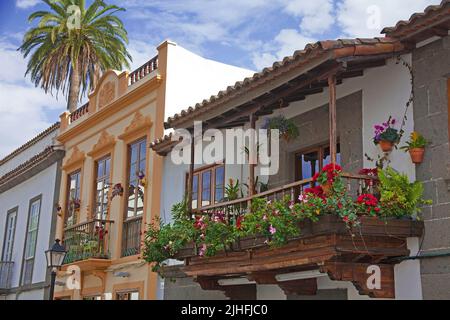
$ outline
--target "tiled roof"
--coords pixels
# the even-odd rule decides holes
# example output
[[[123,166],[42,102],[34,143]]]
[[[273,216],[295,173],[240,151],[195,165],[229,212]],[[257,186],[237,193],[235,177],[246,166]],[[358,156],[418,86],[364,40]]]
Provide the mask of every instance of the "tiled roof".
[[[12,152],[8,155],[2,159],[0,161],[0,166],[4,164],[10,160],[23,151],[37,143],[46,137],[53,132],[59,129],[61,123],[57,122],[37,135],[37,136],[27,142],[17,149]]]
[[[382,30],[382,33],[390,37],[402,37],[410,33],[418,30],[423,27],[427,27],[435,20],[446,16],[450,19],[450,0],[444,0],[438,5],[432,5],[427,7],[423,12],[419,13],[415,13],[411,16],[409,20],[402,20],[397,23],[394,27],[387,27]]]
[[[13,178],[25,172],[37,164],[46,159],[54,152],[54,148],[51,146],[45,149],[40,153],[34,156],[25,162],[21,164],[11,171],[0,177],[0,185],[2,185],[7,182],[11,180]]]
[[[293,55],[286,57],[281,61],[276,62],[270,67],[266,68],[250,77],[246,78],[242,81],[238,81],[233,85],[204,101],[188,108],[180,113],[168,118],[166,126],[171,127],[174,122],[190,115],[198,114],[226,101],[239,94],[244,94],[248,89],[262,84],[276,77],[294,67],[304,66],[320,57],[332,52],[334,53],[334,58],[338,58],[348,56],[363,56],[380,54],[390,52],[394,53],[398,51],[403,50],[403,46],[395,39],[389,38],[374,38],[366,39],[359,38],[355,39],[344,39],[324,41],[320,41],[313,44],[309,44],[302,50],[295,51]]]

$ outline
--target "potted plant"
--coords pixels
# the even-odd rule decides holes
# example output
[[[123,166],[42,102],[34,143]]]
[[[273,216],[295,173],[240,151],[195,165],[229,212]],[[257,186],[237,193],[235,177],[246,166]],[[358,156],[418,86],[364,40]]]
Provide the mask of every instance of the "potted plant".
[[[388,121],[382,124],[378,124],[374,126],[375,130],[375,135],[373,140],[375,145],[379,145],[383,152],[387,153],[392,151],[395,145],[399,143],[401,136],[398,130],[393,127],[396,123],[396,119],[389,117]]]
[[[405,152],[409,152],[413,163],[418,164],[422,163],[424,158],[424,156],[425,148],[428,143],[428,142],[421,134],[417,132],[412,132],[414,133],[411,133],[409,141],[406,142],[406,146],[404,146],[400,149],[405,150]]]
[[[282,138],[286,141],[289,141],[295,139],[299,136],[299,132],[298,128],[292,120],[285,117],[281,115],[271,118],[266,119],[266,122],[262,128],[269,130],[279,130],[280,136]]]

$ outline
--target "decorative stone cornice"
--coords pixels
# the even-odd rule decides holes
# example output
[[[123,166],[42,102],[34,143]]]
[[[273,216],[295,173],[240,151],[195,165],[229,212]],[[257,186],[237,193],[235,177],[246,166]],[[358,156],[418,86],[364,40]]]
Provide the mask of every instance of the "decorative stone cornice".
[[[85,153],[79,150],[77,146],[76,146],[72,148],[71,156],[64,163],[62,168],[66,171],[70,171],[70,170],[82,165],[85,159]]]
[[[138,110],[135,114],[133,119],[130,124],[125,128],[124,133],[119,136],[119,139],[124,140],[126,140],[136,134],[140,132],[151,128],[153,124],[151,119],[150,116],[143,116]]]
[[[95,158],[103,153],[107,152],[108,151],[113,148],[116,142],[116,138],[105,130],[104,129],[101,133],[99,138],[97,142],[93,147],[93,148],[88,154],[89,157]]]

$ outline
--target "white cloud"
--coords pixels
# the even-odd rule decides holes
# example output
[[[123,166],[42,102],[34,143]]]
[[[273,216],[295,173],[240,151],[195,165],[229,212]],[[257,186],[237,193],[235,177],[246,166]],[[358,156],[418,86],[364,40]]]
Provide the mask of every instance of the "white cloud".
[[[16,0],[16,5],[18,8],[25,9],[32,7],[36,5],[41,1],[39,0]]]
[[[335,21],[333,14],[334,5],[332,0],[316,0],[312,1],[296,0],[287,0],[285,3],[285,12],[301,19],[300,26],[300,30],[306,34],[321,34],[330,29]]]
[[[65,109],[65,100],[62,98],[58,101],[49,94],[46,95],[42,89],[34,87],[24,76],[26,68],[26,62],[17,50],[17,45],[12,42],[13,38],[0,37],[0,61],[7,61],[6,67],[0,68],[0,114],[2,115],[0,121],[0,137],[2,137],[0,147],[0,158],[2,158],[15,149],[58,120],[57,118],[48,118],[46,114],[50,113],[57,114]]]
[[[256,67],[260,70],[265,67],[270,66],[276,61],[282,60],[285,56],[292,56],[295,51],[303,49],[308,43],[312,43],[316,41],[315,39],[302,35],[300,32],[294,29],[283,29],[275,38],[272,45],[274,49],[261,53],[254,53],[252,61]]]
[[[440,0],[410,0],[406,1],[402,0],[343,0],[338,4],[338,8],[336,14],[338,23],[345,35],[349,37],[370,37],[379,36],[382,28],[395,25],[400,20],[407,20],[414,12],[422,12],[428,5],[440,3]]]

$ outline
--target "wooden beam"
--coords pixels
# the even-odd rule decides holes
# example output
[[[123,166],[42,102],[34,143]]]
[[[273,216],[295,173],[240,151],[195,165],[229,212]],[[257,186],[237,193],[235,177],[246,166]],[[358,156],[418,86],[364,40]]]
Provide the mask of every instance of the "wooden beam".
[[[256,193],[255,186],[255,174],[256,162],[258,159],[256,143],[256,120],[256,116],[253,112],[250,116],[250,129],[252,129],[252,132],[249,143],[249,195],[252,196]]]
[[[317,294],[318,287],[317,286],[317,281],[316,277],[311,279],[303,279],[281,282],[279,282],[278,285],[284,292],[287,295],[294,295],[313,296]]]
[[[331,163],[336,165],[337,161],[337,122],[336,99],[336,74],[334,74],[329,76],[328,80],[329,92],[329,121],[329,135],[330,145]]]
[[[188,207],[189,213],[191,213],[193,208],[192,206],[193,198],[193,182],[195,158],[195,139],[194,132],[192,129],[191,135],[191,139],[190,160],[189,172],[188,183]]]

